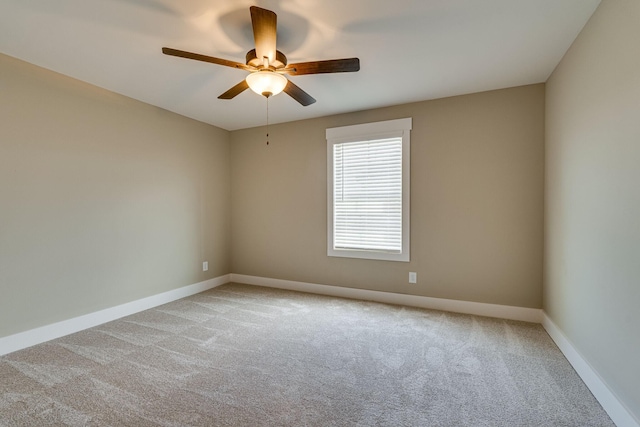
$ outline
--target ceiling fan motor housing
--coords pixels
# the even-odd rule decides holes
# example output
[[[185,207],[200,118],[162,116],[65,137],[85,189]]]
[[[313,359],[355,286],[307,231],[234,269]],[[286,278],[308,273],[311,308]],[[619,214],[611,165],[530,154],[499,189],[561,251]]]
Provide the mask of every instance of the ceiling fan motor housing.
[[[257,57],[256,48],[251,50],[246,53],[246,64],[253,67],[260,69],[264,68],[264,63],[263,59]],[[276,50],[275,60],[269,62],[269,67],[272,67],[276,70],[283,68],[287,65],[287,58],[283,53],[278,50]]]

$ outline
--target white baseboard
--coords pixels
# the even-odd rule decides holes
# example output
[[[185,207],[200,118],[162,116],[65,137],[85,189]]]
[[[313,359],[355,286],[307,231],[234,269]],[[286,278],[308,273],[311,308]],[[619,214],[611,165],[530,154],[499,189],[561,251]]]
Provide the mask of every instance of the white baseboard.
[[[569,340],[554,322],[543,311],[542,316],[542,324],[545,329],[598,401],[613,421],[619,427],[640,427],[640,421],[636,419],[633,415],[620,401],[598,374],[582,356]]]
[[[237,274],[230,274],[232,282],[304,292],[340,297],[439,310],[538,323],[543,326],[601,405],[618,427],[640,427],[640,423],[620,401],[596,372],[580,354],[561,331],[542,310],[536,309],[454,300],[427,297],[334,286],[252,276]]]
[[[576,371],[611,418],[618,427],[640,427],[640,423],[620,401],[596,372],[574,347],[564,334],[542,310],[529,308],[444,299],[325,285],[237,274],[228,274],[219,277],[88,314],[5,337],[0,337],[0,356],[130,315],[145,310],[202,292],[227,283],[232,282],[340,297],[454,312],[537,323],[541,323]]]
[[[542,321],[541,315],[542,311],[538,309],[472,302],[384,292],[309,283],[236,274],[231,274],[231,282],[291,290],[325,295],[393,304],[446,311],[529,322],[538,323]]]
[[[0,356],[6,354],[89,328],[167,303],[202,292],[229,282],[232,275],[229,274],[173,290],[102,310],[19,333],[0,338]]]

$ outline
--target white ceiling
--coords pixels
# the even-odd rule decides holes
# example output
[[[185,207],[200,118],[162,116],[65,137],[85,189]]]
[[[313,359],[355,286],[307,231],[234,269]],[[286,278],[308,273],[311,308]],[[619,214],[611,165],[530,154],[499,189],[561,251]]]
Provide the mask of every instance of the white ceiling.
[[[0,52],[159,107],[229,130],[259,126],[266,123],[266,99],[247,90],[232,100],[220,100],[216,97],[244,78],[246,71],[164,55],[160,52],[163,46],[244,62],[245,53],[254,47],[248,6],[255,5],[275,11],[278,16],[278,49],[286,55],[290,63],[352,57],[360,57],[361,71],[353,73],[295,76],[290,79],[318,101],[305,108],[283,93],[269,100],[270,123],[276,123],[541,82],[546,80],[600,2],[594,0],[179,0],[1,0],[0,5]]]

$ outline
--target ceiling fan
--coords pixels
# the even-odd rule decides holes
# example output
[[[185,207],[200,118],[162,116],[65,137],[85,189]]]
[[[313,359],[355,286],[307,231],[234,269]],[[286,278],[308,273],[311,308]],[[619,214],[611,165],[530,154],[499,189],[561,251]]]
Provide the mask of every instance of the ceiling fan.
[[[338,59],[287,64],[286,56],[276,49],[277,15],[272,11],[252,6],[250,11],[255,44],[255,48],[247,52],[245,64],[237,62],[165,47],[161,48],[164,54],[216,64],[249,71],[250,73],[245,79],[219,96],[218,99],[231,99],[250,88],[255,92],[268,98],[283,91],[305,107],[317,101],[303,90],[285,77],[285,75],[295,76],[300,75],[328,73],[351,72],[360,71],[359,58]]]

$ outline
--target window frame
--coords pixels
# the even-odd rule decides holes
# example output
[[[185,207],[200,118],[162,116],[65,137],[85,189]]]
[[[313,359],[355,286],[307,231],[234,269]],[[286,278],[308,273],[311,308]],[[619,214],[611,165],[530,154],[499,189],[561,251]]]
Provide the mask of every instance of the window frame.
[[[390,261],[410,262],[410,135],[412,127],[412,118],[399,119],[332,128],[326,128],[327,152],[327,256]],[[396,253],[371,250],[361,250],[339,249],[334,248],[334,145],[343,143],[369,141],[388,138],[401,135],[402,144],[402,248],[400,253]]]

